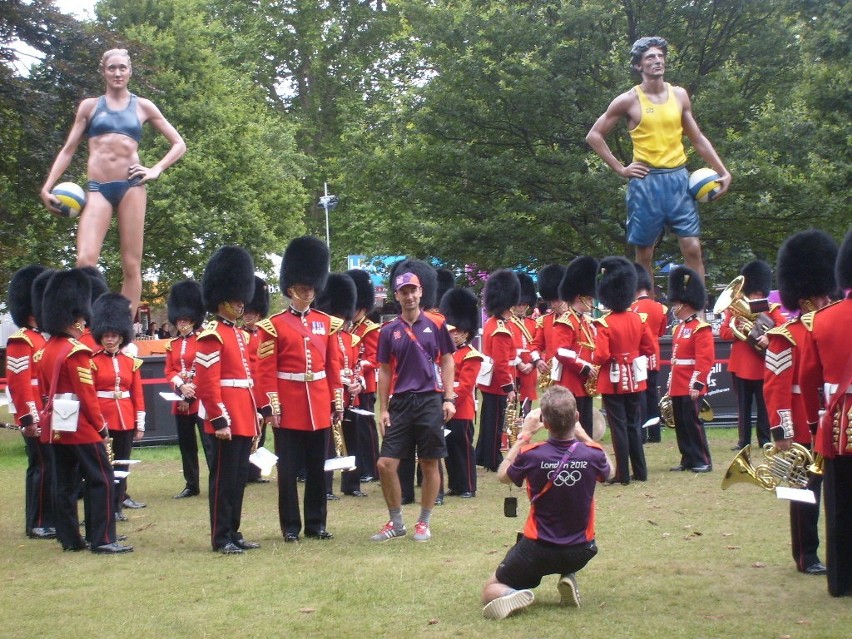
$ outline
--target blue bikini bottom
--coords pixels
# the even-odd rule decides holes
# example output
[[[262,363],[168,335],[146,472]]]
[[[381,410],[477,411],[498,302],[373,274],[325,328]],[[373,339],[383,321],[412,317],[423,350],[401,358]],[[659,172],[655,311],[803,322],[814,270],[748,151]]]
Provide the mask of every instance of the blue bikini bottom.
[[[129,189],[140,184],[141,178],[135,177],[131,179],[106,182],[88,181],[88,192],[99,192],[111,203],[113,207],[117,207]]]

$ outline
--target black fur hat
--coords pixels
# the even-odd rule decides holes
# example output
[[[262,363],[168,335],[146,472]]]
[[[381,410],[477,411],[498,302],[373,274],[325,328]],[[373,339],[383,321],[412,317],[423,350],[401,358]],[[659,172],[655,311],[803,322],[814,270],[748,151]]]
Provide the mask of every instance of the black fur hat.
[[[671,303],[679,303],[687,304],[698,311],[704,310],[706,302],[706,289],[697,272],[685,266],[678,266],[670,271],[669,276],[668,291],[668,301]]]
[[[836,287],[834,268],[838,252],[837,244],[831,236],[821,230],[811,229],[789,236],[782,244],[778,252],[776,269],[779,291],[782,302],[786,309],[799,309],[799,300],[821,295],[829,295],[835,291]]]
[[[579,295],[594,297],[596,293],[596,279],[598,264],[597,260],[588,256],[579,256],[570,262],[566,268],[558,289],[559,299],[572,303]]]
[[[74,269],[56,272],[49,280],[44,290],[42,306],[42,317],[44,324],[40,327],[46,332],[55,335],[63,332],[81,318],[88,323],[91,319],[91,293],[92,289],[91,278],[81,269]]]
[[[223,246],[213,254],[205,267],[201,282],[203,299],[206,310],[212,313],[217,313],[219,305],[224,302],[235,300],[247,303],[253,298],[255,281],[253,258],[245,249],[235,246]]]
[[[32,285],[36,278],[46,270],[44,266],[33,264],[21,268],[14,273],[8,286],[7,304],[14,323],[20,328],[29,327],[29,318],[34,315],[32,295]]]
[[[284,252],[281,266],[279,282],[282,294],[287,295],[287,290],[295,285],[311,286],[317,295],[325,286],[328,275],[330,262],[330,254],[326,243],[314,236],[302,236],[291,240]]]
[[[451,270],[444,268],[436,269],[437,280],[436,301],[437,299],[436,305],[438,305],[442,299],[445,293],[455,286],[455,276]]]
[[[469,289],[461,288],[451,288],[442,298],[440,304],[440,312],[445,316],[447,324],[471,337],[477,334],[480,324],[480,312],[477,298]]]
[[[768,263],[762,260],[753,260],[742,267],[740,273],[744,278],[744,283],[742,289],[743,295],[748,295],[759,292],[766,296],[770,293],[772,282],[772,268]]]
[[[637,291],[642,290],[647,290],[653,295],[654,288],[652,280],[650,275],[645,267],[634,261],[634,267],[637,274]]]
[[[835,269],[836,280],[839,287],[844,290],[852,288],[852,228],[847,233],[838,253]]]
[[[516,274],[520,282],[521,292],[518,304],[521,305],[526,305],[531,307],[535,305],[537,301],[537,293],[535,283],[530,275],[524,272],[516,271]]]
[[[564,266],[555,264],[545,266],[539,270],[537,275],[539,296],[546,302],[550,303],[559,300],[559,288],[566,269]]]
[[[105,333],[112,331],[121,335],[124,345],[131,343],[135,337],[130,309],[130,300],[119,293],[107,293],[99,296],[92,306],[92,313],[91,330],[94,338],[99,343]]]
[[[85,266],[79,268],[90,278],[91,286],[91,301],[92,303],[102,295],[109,292],[109,288],[103,273],[95,266]]]
[[[366,309],[367,313],[375,307],[375,290],[371,276],[367,271],[360,269],[351,269],[345,272],[355,283],[357,293],[356,300],[356,310],[361,309]]]
[[[196,330],[200,328],[204,320],[206,313],[203,300],[201,286],[198,282],[191,280],[185,280],[176,283],[171,287],[167,301],[168,321],[175,326],[180,318],[187,318],[191,320]]]
[[[421,295],[420,307],[424,309],[432,309],[438,306],[439,299],[437,298],[438,282],[438,277],[436,269],[429,264],[421,260],[408,258],[397,262],[391,267],[389,291],[394,291],[393,283],[397,275],[402,275],[408,272],[415,274],[421,282],[422,296]]]
[[[484,305],[488,314],[497,317],[518,304],[521,292],[521,285],[516,273],[508,269],[498,269],[489,275],[484,287],[483,293]]]
[[[610,311],[621,312],[628,310],[635,298],[637,276],[632,262],[623,256],[609,256],[600,261],[597,271],[597,297]]]
[[[56,272],[54,269],[46,269],[35,278],[31,286],[31,299],[33,314],[35,316],[38,327],[42,330],[45,330],[43,326],[43,300],[44,292],[48,283]]]
[[[270,296],[269,287],[266,281],[262,278],[255,276],[254,294],[250,302],[246,303],[244,310],[256,312],[261,318],[265,318],[269,314],[270,302]]]
[[[345,273],[330,273],[327,279],[325,288],[318,292],[314,305],[318,310],[344,320],[350,320],[354,317],[356,310],[357,291],[355,283],[350,276]]]

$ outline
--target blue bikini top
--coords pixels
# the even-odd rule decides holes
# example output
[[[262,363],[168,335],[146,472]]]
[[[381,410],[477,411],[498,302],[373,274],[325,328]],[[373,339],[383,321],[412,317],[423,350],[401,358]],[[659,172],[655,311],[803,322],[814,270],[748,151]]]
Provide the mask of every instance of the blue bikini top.
[[[136,108],[137,102],[137,96],[131,93],[128,105],[123,111],[113,111],[108,108],[105,96],[100,96],[96,107],[89,121],[86,131],[87,137],[93,137],[109,133],[119,133],[133,138],[137,143],[141,141],[142,124],[138,117]]]

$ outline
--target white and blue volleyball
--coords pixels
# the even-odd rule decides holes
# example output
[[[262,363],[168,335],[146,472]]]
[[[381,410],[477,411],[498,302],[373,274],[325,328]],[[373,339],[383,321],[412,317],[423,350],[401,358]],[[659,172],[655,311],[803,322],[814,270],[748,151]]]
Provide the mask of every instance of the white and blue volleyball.
[[[86,201],[86,196],[84,190],[78,185],[72,182],[63,182],[54,187],[51,193],[60,203],[59,209],[62,216],[72,218],[78,216],[85,205]]]
[[[690,195],[697,201],[703,203],[713,201],[718,195],[722,185],[718,182],[721,176],[714,170],[706,167],[698,169],[690,174],[688,182],[688,188]]]

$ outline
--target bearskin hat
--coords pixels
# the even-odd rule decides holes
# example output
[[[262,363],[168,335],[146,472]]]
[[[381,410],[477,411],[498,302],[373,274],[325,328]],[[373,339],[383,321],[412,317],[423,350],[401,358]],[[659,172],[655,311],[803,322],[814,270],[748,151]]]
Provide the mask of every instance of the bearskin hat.
[[[579,295],[594,297],[596,292],[596,279],[598,263],[596,259],[588,256],[579,256],[570,262],[566,268],[558,289],[559,299],[570,302],[574,301]]]
[[[521,292],[518,305],[535,306],[537,299],[537,293],[535,283],[530,275],[524,272],[516,271],[516,274],[520,282]]]
[[[810,229],[790,236],[782,244],[778,252],[776,269],[779,291],[782,303],[788,309],[799,309],[799,300],[813,296],[828,295],[834,292],[836,288],[834,268],[839,248],[833,238],[823,231],[815,229]]]
[[[88,323],[91,318],[91,293],[92,289],[91,278],[81,269],[74,269],[56,272],[49,280],[44,291],[42,303],[42,322],[41,329],[53,335],[61,333],[74,324],[78,319],[82,318]]]
[[[251,300],[245,304],[244,311],[252,311],[258,314],[261,318],[265,318],[269,314],[270,304],[270,296],[269,287],[266,281],[262,278],[255,276],[254,294]]]
[[[29,327],[29,318],[34,315],[32,295],[32,285],[35,279],[47,269],[43,266],[33,264],[17,270],[13,275],[8,288],[7,304],[14,323],[20,328]]]
[[[678,266],[670,271],[668,286],[668,301],[671,303],[681,303],[686,304],[699,311],[704,309],[706,302],[706,289],[699,275],[694,270],[684,266]]]
[[[762,293],[765,297],[771,291],[772,279],[772,268],[768,263],[762,260],[753,260],[742,267],[740,273],[744,278],[744,282],[741,293],[747,296],[756,293]]]
[[[213,254],[205,267],[201,282],[202,290],[202,296],[206,310],[212,313],[216,313],[220,304],[227,301],[236,300],[247,303],[253,298],[255,282],[254,267],[252,257],[245,249],[235,246],[223,246]]]
[[[484,305],[488,314],[497,317],[501,316],[507,310],[518,304],[521,292],[521,285],[516,273],[508,269],[498,269],[489,275],[483,290]]]
[[[835,269],[836,280],[839,287],[844,290],[852,288],[852,230],[848,231],[838,254]]]
[[[432,309],[438,306],[439,299],[437,298],[438,282],[438,277],[436,269],[429,264],[421,260],[407,258],[397,262],[391,267],[390,276],[390,285],[388,290],[394,290],[393,283],[397,275],[401,275],[410,272],[417,276],[421,283],[422,294],[420,303],[420,307],[426,309]]]
[[[356,285],[350,276],[345,273],[332,273],[328,275],[325,288],[318,293],[314,304],[318,310],[344,320],[351,320],[354,316],[356,311],[357,295]]]
[[[85,266],[79,268],[90,278],[91,286],[91,301],[92,303],[102,295],[109,292],[109,288],[106,280],[102,272],[95,266]]]
[[[203,300],[201,286],[198,282],[191,280],[185,280],[176,283],[171,287],[167,301],[168,321],[176,326],[179,319],[186,318],[191,320],[196,330],[200,328],[204,320],[206,313]]]
[[[650,275],[647,269],[639,263],[634,262],[634,266],[637,276],[637,291],[642,290],[647,290],[653,295],[654,286]]]
[[[546,302],[550,303],[559,300],[559,287],[565,272],[565,267],[557,264],[552,264],[545,266],[539,270],[537,275],[539,296]]]
[[[436,301],[436,306],[440,303],[445,293],[455,286],[455,276],[451,270],[444,268],[436,269],[437,280]]]
[[[54,269],[46,269],[35,278],[31,286],[31,299],[33,315],[35,316],[38,327],[42,330],[45,330],[43,324],[43,300],[44,292],[48,283],[56,272]]]
[[[600,261],[597,271],[597,297],[610,311],[621,312],[628,310],[635,298],[637,276],[632,262],[623,256],[609,256]]]
[[[92,315],[91,330],[94,338],[99,343],[106,332],[115,332],[122,336],[124,345],[131,343],[136,335],[133,326],[133,321],[130,310],[130,300],[119,293],[107,293],[100,296],[92,305]]]
[[[317,295],[325,286],[328,275],[330,262],[330,254],[327,245],[317,237],[311,236],[302,236],[291,240],[284,252],[281,266],[279,283],[282,292],[286,295],[288,289],[296,285],[311,286]]]
[[[442,298],[440,304],[440,312],[445,316],[447,324],[460,331],[466,333],[471,337],[477,334],[480,324],[480,314],[477,297],[469,289],[461,288],[451,288]]]
[[[371,275],[366,271],[361,269],[351,269],[345,272],[352,279],[355,284],[357,293],[356,300],[356,310],[361,309],[366,309],[367,313],[375,307],[375,289],[373,284]]]

